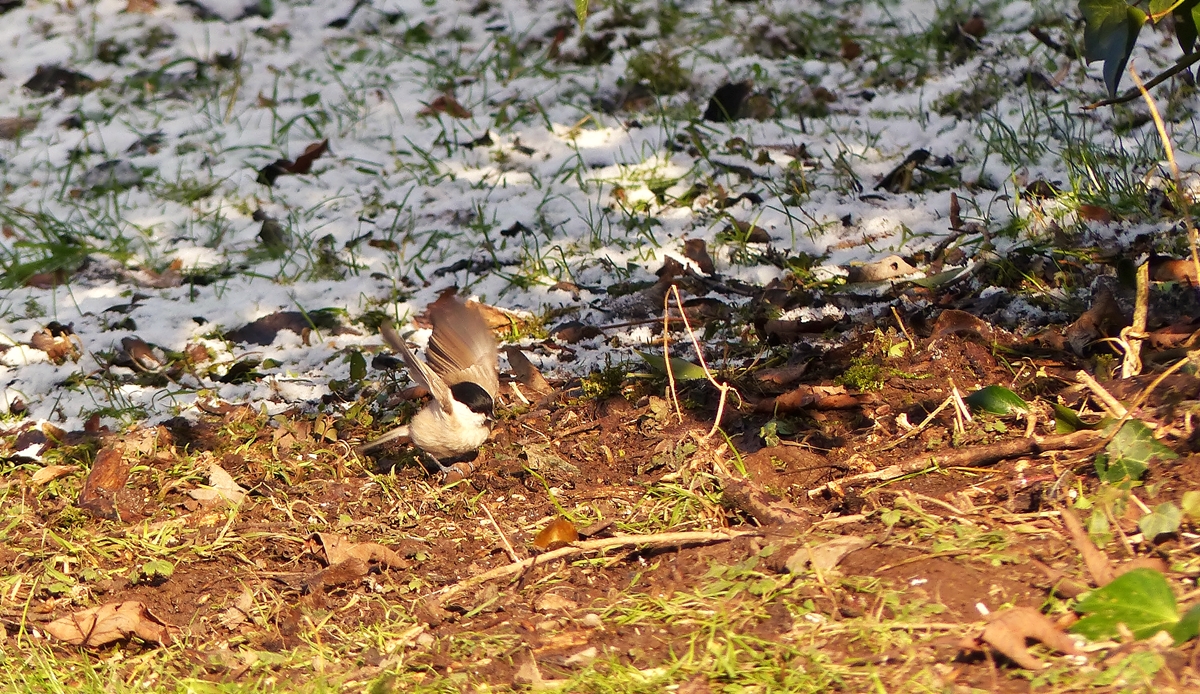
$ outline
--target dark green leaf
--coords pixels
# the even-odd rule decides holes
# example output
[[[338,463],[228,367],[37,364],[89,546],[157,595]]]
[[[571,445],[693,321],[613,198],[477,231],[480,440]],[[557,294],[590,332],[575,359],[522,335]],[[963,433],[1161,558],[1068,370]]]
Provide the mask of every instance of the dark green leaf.
[[[1074,606],[1077,612],[1087,615],[1070,628],[1072,632],[1081,634],[1093,641],[1112,638],[1118,635],[1117,624],[1124,624],[1137,639],[1145,639],[1163,630],[1173,631],[1180,621],[1174,594],[1165,578],[1160,572],[1145,567],[1127,572],[1107,585],[1089,593]]]
[[[1067,407],[1054,402],[1053,407],[1055,414],[1055,430],[1057,434],[1071,433],[1081,430],[1093,428],[1085,423],[1074,411]]]
[[[1136,420],[1130,420],[1123,426],[1106,448],[1104,453],[1096,457],[1095,467],[1102,481],[1116,483],[1127,479],[1138,480],[1148,468],[1151,461],[1156,458],[1173,459],[1177,457],[1175,453],[1153,438],[1153,433],[1145,424]]]
[[[1174,627],[1169,630],[1174,640],[1176,646],[1180,645],[1200,634],[1200,605],[1195,605],[1185,613],[1185,615],[1178,621]]]
[[[350,373],[351,380],[356,382],[362,380],[366,375],[366,362],[361,352],[355,351],[350,353],[349,359]]]
[[[1080,8],[1085,20],[1084,46],[1086,59],[1089,63],[1098,60],[1104,60],[1103,72],[1105,83],[1110,97],[1115,97],[1121,77],[1134,46],[1139,32],[1146,19],[1145,13],[1135,7],[1131,7],[1122,0],[1080,0]]]
[[[1149,11],[1151,19],[1156,22],[1164,16],[1181,5],[1189,0],[1150,0],[1149,7]]]
[[[1174,8],[1172,12],[1176,36],[1179,44],[1185,55],[1192,53],[1200,33],[1197,27],[1200,22],[1200,0],[1186,0],[1181,4]]]
[[[990,385],[976,391],[964,398],[964,402],[970,407],[975,410],[997,415],[1020,414],[1027,413],[1029,409],[1028,404],[1010,389],[996,385]]]
[[[1156,506],[1152,512],[1142,517],[1137,525],[1147,539],[1152,541],[1161,534],[1175,533],[1179,529],[1182,518],[1182,511],[1174,503],[1166,502]]]

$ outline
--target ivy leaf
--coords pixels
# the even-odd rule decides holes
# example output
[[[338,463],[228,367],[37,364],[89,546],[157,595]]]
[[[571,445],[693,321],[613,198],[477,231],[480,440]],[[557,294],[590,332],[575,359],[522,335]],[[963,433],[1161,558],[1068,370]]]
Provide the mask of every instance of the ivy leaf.
[[[675,379],[679,381],[699,380],[707,377],[703,368],[686,360],[676,357],[670,357],[670,364],[671,370]],[[643,352],[637,351],[638,355],[644,360],[651,369],[657,373],[665,375],[667,371],[666,361],[660,356]]]
[[[1146,568],[1130,570],[1105,586],[1089,593],[1075,605],[1075,610],[1086,615],[1070,628],[1072,632],[1081,634],[1092,641],[1114,638],[1118,633],[1118,624],[1124,624],[1137,639],[1148,638],[1163,630],[1173,632],[1181,622],[1174,594],[1161,572]]]
[[[1185,55],[1193,53],[1196,42],[1200,35],[1200,31],[1197,27],[1200,22],[1200,0],[1185,0],[1172,8],[1172,12],[1177,40]]]
[[[1169,630],[1174,640],[1176,646],[1180,645],[1200,634],[1200,605],[1195,605],[1178,621],[1174,627]]]
[[[1142,517],[1138,522],[1138,526],[1147,540],[1153,541],[1158,535],[1173,533],[1179,529],[1182,518],[1182,511],[1174,503],[1166,502],[1156,506],[1152,512]]]
[[[1200,491],[1193,491],[1184,492],[1181,501],[1181,511],[1193,520],[1200,519]]]
[[[1058,403],[1052,403],[1055,414],[1055,433],[1060,434],[1072,433],[1076,431],[1096,428],[1087,424],[1071,409]]]
[[[1099,60],[1104,60],[1103,75],[1110,98],[1116,96],[1121,77],[1136,42],[1136,38],[1147,17],[1140,9],[1128,5],[1122,0],[1080,0],[1079,6],[1085,20],[1084,46],[1086,59],[1089,63]]]
[[[1097,456],[1095,466],[1101,480],[1110,483],[1117,483],[1127,479],[1138,480],[1148,468],[1150,462],[1155,458],[1172,459],[1177,457],[1173,451],[1153,438],[1152,432],[1143,422],[1131,420],[1125,423],[1101,455]]]
[[[1149,9],[1150,19],[1156,23],[1167,14],[1170,13],[1189,0],[1151,0],[1149,4]]]
[[[964,398],[964,402],[973,409],[995,415],[1022,414],[1029,412],[1029,405],[1013,391],[1002,386],[990,385],[973,392]]]

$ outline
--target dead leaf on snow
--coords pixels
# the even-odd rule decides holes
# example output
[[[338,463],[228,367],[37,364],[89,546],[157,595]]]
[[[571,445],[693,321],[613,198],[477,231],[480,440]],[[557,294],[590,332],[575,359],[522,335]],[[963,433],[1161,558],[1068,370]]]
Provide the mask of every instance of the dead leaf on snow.
[[[891,255],[880,260],[859,266],[853,266],[848,269],[847,281],[852,283],[865,282],[877,282],[911,274],[916,272],[916,268],[911,265],[903,258],[897,255]]]
[[[54,621],[45,627],[45,631],[55,638],[76,646],[96,647],[134,636],[148,642],[164,645],[169,644],[171,640],[168,626],[150,612],[143,603],[136,601],[128,601],[120,603],[111,603],[81,611]]]
[[[329,533],[317,533],[310,537],[310,543],[314,541],[324,552],[327,564],[331,566],[338,564],[350,559],[355,559],[365,562],[377,562],[390,568],[404,568],[408,565],[403,558],[394,551],[377,543],[355,543],[340,535]]]
[[[213,464],[209,471],[209,485],[190,491],[189,495],[198,501],[208,504],[214,504],[222,501],[237,506],[245,499],[247,491],[234,480],[231,475],[217,464]]]
[[[472,113],[458,102],[451,94],[444,94],[437,97],[424,108],[419,111],[417,115],[424,116],[430,116],[442,113],[457,119],[468,119],[472,117]]]
[[[515,346],[508,346],[504,348],[511,370],[521,384],[542,395],[552,393],[553,389],[520,348]]]
[[[711,257],[708,252],[706,242],[702,239],[686,239],[684,242],[684,248],[683,253],[686,258],[694,262],[701,272],[707,275],[712,275],[715,271],[715,266]]]
[[[1049,665],[1031,654],[1026,647],[1026,639],[1034,639],[1057,651],[1069,655],[1077,655],[1079,652],[1073,640],[1046,617],[1036,609],[1025,607],[1018,607],[993,614],[989,618],[989,623],[980,637],[981,641],[988,644],[1018,664],[1028,669],[1041,670]]]
[[[8,118],[0,118],[0,139],[9,140],[14,140],[21,134],[35,128],[38,123],[38,119],[33,117],[12,117]]]

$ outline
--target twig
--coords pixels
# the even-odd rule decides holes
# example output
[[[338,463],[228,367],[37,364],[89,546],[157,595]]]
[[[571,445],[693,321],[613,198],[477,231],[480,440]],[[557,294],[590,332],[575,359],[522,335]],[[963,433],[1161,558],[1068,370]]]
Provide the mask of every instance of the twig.
[[[1147,261],[1138,268],[1136,278],[1136,299],[1133,324],[1122,329],[1120,333],[1121,342],[1124,349],[1122,368],[1122,378],[1129,378],[1140,374],[1142,369],[1141,348],[1143,340],[1146,336],[1146,331],[1149,307],[1149,262]]]
[[[664,294],[663,329],[663,353],[664,365],[668,378],[668,388],[667,393],[668,399],[674,406],[679,423],[684,422],[680,403],[678,397],[671,359],[669,338],[670,334],[669,327],[669,312],[670,290]],[[682,302],[679,309],[683,311]],[[671,285],[672,290],[676,287]]]
[[[1093,110],[1100,107],[1125,103],[1136,99],[1139,95],[1156,86],[1200,61],[1200,52],[1190,55],[1180,60],[1174,65],[1153,78],[1143,86],[1140,81],[1135,78],[1138,84],[1137,88],[1131,89],[1117,97],[1102,100],[1082,107],[1082,110]],[[1132,74],[1134,68],[1131,64],[1129,69]]]
[[[1128,415],[1128,409],[1089,374],[1085,371],[1081,370],[1076,373],[1076,380],[1087,387],[1096,396],[1100,403],[1109,414],[1120,419]]]
[[[718,382],[706,362],[703,350],[695,333],[687,317],[677,285],[673,284],[669,287],[667,297],[674,296],[683,319],[685,329],[691,339],[700,364],[708,380],[721,393],[713,426],[703,438],[706,440],[716,433],[720,425],[729,392],[732,391],[742,402],[742,397],[738,391],[728,384]],[[665,353],[664,356],[669,377],[671,377],[670,360],[669,353]],[[666,324],[664,320],[664,333],[666,330]],[[666,305],[667,298],[663,301]],[[673,377],[671,383],[673,389]],[[678,400],[676,404],[678,409]]]
[[[906,440],[918,434],[932,422],[934,418],[954,400],[954,396],[950,395],[940,405],[927,415],[921,423],[890,443],[877,450],[876,453],[883,453],[896,447]]]
[[[506,551],[515,564],[521,561],[514,548],[507,538],[500,526],[487,506],[482,500],[478,503],[485,513],[495,529]]]
[[[924,454],[876,471],[855,475],[818,486],[808,491],[808,497],[813,498],[835,487],[862,482],[886,481],[935,468],[958,467],[975,467],[989,465],[1009,458],[1056,450],[1074,450],[1088,447],[1105,437],[1105,433],[1091,430],[1082,430],[1068,434],[1011,439],[999,443],[935,454]]]
[[[915,341],[906,326],[894,305],[890,307],[893,315],[900,329],[907,339],[911,351],[916,351],[916,346]]]
[[[665,547],[713,543],[729,541],[740,537],[762,535],[759,531],[731,531],[724,532],[682,532],[621,536],[576,542],[561,548],[479,574],[442,589],[431,596],[443,603],[451,597],[471,587],[493,580],[523,573],[538,564],[543,564],[559,559],[589,552],[613,548],[634,546]]]
[[[1161,74],[1144,85],[1131,63],[1128,69],[1139,93],[1146,101],[1157,130],[1170,166],[1175,184],[1176,206],[1182,211],[1187,228],[1192,260],[1198,278],[1200,278],[1200,252],[1198,252],[1198,234],[1190,213],[1190,205],[1184,194],[1180,171],[1173,153],[1173,147],[1167,134],[1164,122],[1154,102],[1147,90],[1151,88],[1173,73],[1169,70]],[[1200,60],[1200,51],[1177,63],[1176,67],[1185,67]]]

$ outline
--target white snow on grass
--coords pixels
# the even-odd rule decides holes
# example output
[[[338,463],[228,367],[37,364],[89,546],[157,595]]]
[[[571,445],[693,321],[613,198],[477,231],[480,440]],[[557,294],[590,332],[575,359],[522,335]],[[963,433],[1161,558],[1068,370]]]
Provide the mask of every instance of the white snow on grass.
[[[765,228],[780,256],[821,256],[816,278],[838,277],[846,265],[932,248],[947,233],[950,190],[963,202],[963,216],[999,233],[1018,215],[1032,232],[1075,222],[1073,207],[1018,203],[1019,188],[1039,176],[1076,195],[1096,195],[1111,173],[1067,165],[1066,151],[1128,152],[1129,160],[1110,163],[1132,181],[1157,169],[1153,126],[1118,129],[1131,109],[1081,112],[1079,106],[1102,95],[1098,64],[1088,67],[1040,44],[1027,30],[1036,22],[1064,43],[1078,42],[1075,2],[870,2],[639,0],[595,6],[581,37],[570,3],[529,0],[310,2],[224,0],[164,1],[150,14],[129,13],[123,0],[67,4],[29,0],[0,18],[0,118],[36,117],[36,125],[0,145],[0,263],[9,278],[90,263],[58,288],[39,288],[12,281],[0,293],[0,344],[15,345],[0,353],[0,413],[20,399],[29,418],[73,430],[98,411],[109,426],[190,413],[197,398],[317,407],[331,380],[350,378],[349,351],[377,348],[380,340],[360,322],[372,312],[408,319],[450,286],[508,310],[578,308],[573,317],[595,325],[620,322],[604,289],[620,281],[650,281],[667,256],[682,260],[684,239],[704,239],[721,275],[761,285],[786,274],[767,262],[734,263],[722,234],[732,219]],[[170,353],[199,343],[221,368],[157,381],[111,362],[131,335]],[[268,346],[231,343],[221,335],[274,312],[337,309],[354,333],[281,334]],[[655,97],[647,110],[605,112],[603,104],[620,104],[643,54],[675,56],[692,86],[680,93]],[[627,346],[653,340],[651,327],[575,344],[575,361],[532,355],[545,368],[579,372],[635,357]],[[747,78],[775,112],[764,121],[708,122],[700,118],[717,87]],[[873,190],[878,180],[920,147],[945,164],[950,182],[898,193]],[[37,94],[22,86],[44,65],[82,72],[98,83],[87,92]],[[27,342],[51,321],[72,327],[82,354],[57,366]],[[271,187],[257,182],[259,169],[327,138],[330,150],[305,175],[281,175]],[[938,37],[977,9],[988,23],[979,50],[956,54]],[[141,177],[139,185],[105,193],[83,186],[89,171],[119,159],[121,176]],[[278,220],[291,244],[278,258],[261,247],[257,209]],[[1134,58],[1146,74],[1180,54],[1173,42],[1143,41]],[[263,362],[253,383],[227,385],[214,378],[247,357]],[[1064,79],[1057,91],[1033,91],[1013,81],[1026,68]],[[154,288],[137,271],[166,272],[174,261],[185,277],[178,287]],[[1194,124],[1178,123],[1184,165],[1196,162]],[[446,93],[471,113],[466,119],[427,110]],[[718,186],[730,197],[753,192],[764,202],[714,206]],[[609,35],[609,60],[586,60],[589,46]],[[987,87],[996,97],[972,111],[968,92]],[[1029,239],[1003,233],[993,241],[1001,251]],[[1158,230],[1150,224],[1099,232],[1117,236]],[[842,39],[860,44],[862,56],[842,58]],[[578,284],[580,303],[554,284]],[[527,231],[504,236],[518,222]]]

